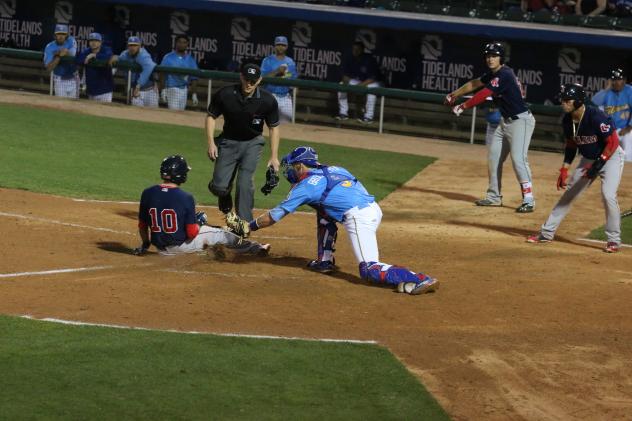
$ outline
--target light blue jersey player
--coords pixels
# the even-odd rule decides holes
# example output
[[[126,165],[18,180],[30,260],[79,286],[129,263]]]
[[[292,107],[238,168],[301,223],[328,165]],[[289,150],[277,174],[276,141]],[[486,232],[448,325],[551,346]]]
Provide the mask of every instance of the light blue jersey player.
[[[296,79],[298,75],[297,69],[294,60],[286,55],[288,44],[288,39],[284,36],[277,36],[275,39],[275,53],[264,58],[261,64],[261,72],[264,77],[275,77],[291,79]],[[274,95],[277,100],[279,111],[281,121],[287,122],[292,120],[293,112],[293,104],[290,92],[291,86],[268,84],[263,87]]]
[[[47,44],[44,51],[44,64],[47,70],[52,73],[53,83],[55,95],[62,97],[78,98],[79,88],[79,79],[75,63],[71,61],[60,62],[62,57],[75,56],[77,51],[77,44],[75,38],[69,35],[68,25],[64,24],[57,24],[55,27],[55,40]]]
[[[119,61],[136,63],[143,69],[139,72],[132,72],[131,89],[132,105],[148,107],[158,107],[158,92],[157,87],[152,77],[153,71],[156,65],[147,50],[141,46],[141,41],[139,37],[130,36],[127,43],[128,48],[117,57],[113,57],[113,62]]]
[[[607,115],[611,117],[615,125],[620,140],[621,146],[625,152],[625,161],[632,161],[632,86],[626,84],[626,78],[622,69],[612,69],[609,85],[604,89],[596,93],[591,99],[592,102],[604,111]]]
[[[184,110],[186,106],[189,87],[190,84],[192,91],[197,77],[183,74],[167,73],[168,74],[161,73],[161,84],[164,88],[161,93],[162,100],[167,103],[169,109]],[[198,66],[194,57],[187,52],[189,45],[189,39],[184,35],[178,35],[175,40],[175,50],[165,55],[161,62],[161,66],[197,70]],[[194,106],[198,106],[199,102],[196,93],[193,93],[191,98]]]
[[[382,212],[379,206],[361,183],[348,171],[344,168],[319,164],[316,150],[307,146],[300,146],[283,158],[282,164],[285,177],[293,186],[286,199],[273,209],[248,223],[248,232],[269,226],[277,222],[303,205],[308,205],[317,210],[318,244],[318,259],[310,262],[307,267],[317,272],[326,273],[335,271],[334,250],[337,233],[337,223],[341,223],[346,229],[356,258],[359,263],[359,272],[361,277],[379,284],[396,286],[398,291],[416,295],[437,290],[439,281],[424,274],[413,272],[403,267],[395,266],[380,262],[376,233],[382,218]]]

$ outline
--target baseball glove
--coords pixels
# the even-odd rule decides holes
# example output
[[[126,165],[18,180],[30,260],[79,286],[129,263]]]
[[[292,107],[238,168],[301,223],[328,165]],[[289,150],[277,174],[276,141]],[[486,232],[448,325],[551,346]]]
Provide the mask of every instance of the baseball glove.
[[[279,181],[279,177],[277,171],[276,172],[273,166],[268,166],[266,173],[266,183],[261,188],[261,192],[265,195],[270,194],[273,189],[278,185]]]
[[[226,222],[228,229],[238,236],[242,238],[247,238],[250,234],[249,222],[242,220],[235,212],[231,212],[225,215]]]

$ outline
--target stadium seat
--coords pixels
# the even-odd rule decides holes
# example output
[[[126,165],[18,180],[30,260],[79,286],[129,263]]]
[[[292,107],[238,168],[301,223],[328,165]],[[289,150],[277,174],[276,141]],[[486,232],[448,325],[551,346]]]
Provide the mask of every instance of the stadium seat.
[[[521,9],[517,8],[511,8],[504,12],[503,17],[504,20],[515,21],[521,21],[525,22],[530,20],[530,14],[526,12],[523,12]]]
[[[569,15],[562,15],[560,18],[559,23],[563,25],[574,26],[578,26],[582,24],[585,20],[585,16],[580,16],[572,14],[567,14]]]
[[[477,12],[477,17],[478,17],[482,19],[490,19],[495,20],[502,19],[503,14],[504,13],[496,9],[478,9]]]
[[[582,25],[587,27],[605,29],[610,29],[615,26],[616,18],[611,18],[607,16],[603,15],[599,15],[597,16],[588,16]]]
[[[416,0],[399,0],[399,10],[408,12],[423,13],[425,12],[425,9],[424,4]]]
[[[449,11],[449,15],[451,16],[466,17],[476,17],[477,15],[477,10],[466,7],[456,6],[452,6]]]
[[[628,17],[630,18],[620,18],[616,20],[615,24],[615,28],[621,30],[628,31],[632,31],[632,17]]]
[[[531,13],[531,21],[537,23],[557,23],[559,19],[559,15],[550,11],[546,9],[542,9]]]

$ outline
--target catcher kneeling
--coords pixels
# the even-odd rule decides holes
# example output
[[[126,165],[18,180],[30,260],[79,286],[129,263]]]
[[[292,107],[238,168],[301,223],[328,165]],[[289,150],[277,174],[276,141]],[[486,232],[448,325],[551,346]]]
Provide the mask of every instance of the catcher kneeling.
[[[415,295],[436,290],[439,284],[438,280],[429,276],[411,271],[403,267],[390,265],[380,262],[376,234],[383,214],[379,206],[361,183],[348,171],[341,167],[321,165],[316,152],[312,147],[300,146],[283,158],[281,163],[284,175],[292,187],[286,199],[273,209],[253,220],[248,222],[241,219],[234,213],[229,213],[226,217],[227,226],[236,234],[243,237],[248,237],[250,232],[270,226],[303,205],[308,205],[317,210],[318,258],[309,263],[308,267],[316,272],[327,273],[335,270],[334,247],[337,235],[337,223],[342,223],[347,231],[355,255],[359,263],[360,276],[376,283],[397,286],[397,291]]]

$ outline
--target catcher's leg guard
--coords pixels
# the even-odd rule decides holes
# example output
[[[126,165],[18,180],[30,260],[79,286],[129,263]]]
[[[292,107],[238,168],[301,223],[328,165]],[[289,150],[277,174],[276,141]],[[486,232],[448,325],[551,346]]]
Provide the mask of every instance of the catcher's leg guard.
[[[338,228],[336,222],[321,215],[317,215],[317,229],[318,251],[318,261],[334,261],[335,244],[337,237]]]
[[[408,282],[419,283],[423,281],[418,274],[403,267],[389,265],[378,262],[361,262],[359,265],[359,269],[360,275],[363,279],[367,279],[373,282],[383,284],[393,285],[397,286],[402,282]]]

